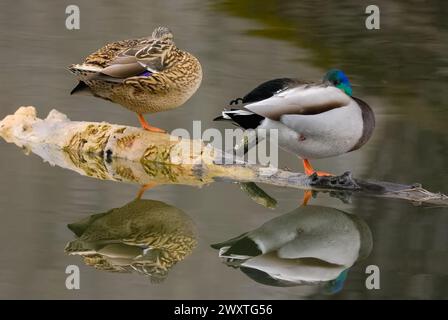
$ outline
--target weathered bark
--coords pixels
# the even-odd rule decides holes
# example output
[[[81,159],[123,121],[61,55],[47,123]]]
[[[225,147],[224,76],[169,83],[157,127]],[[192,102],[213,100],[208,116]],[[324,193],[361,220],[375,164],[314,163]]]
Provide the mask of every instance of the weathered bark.
[[[442,194],[429,192],[418,185],[405,185],[386,182],[366,181],[352,178],[350,172],[334,177],[324,177],[310,176],[300,173],[248,164],[241,161],[228,165],[220,164],[222,159],[231,156],[197,140],[182,139],[165,134],[148,132],[139,128],[104,123],[70,121],[64,114],[54,110],[44,119],[37,118],[35,107],[20,107],[14,115],[8,116],[0,122],[0,134],[5,140],[39,156],[51,164],[75,171],[81,174],[96,178],[144,185],[149,183],[166,184],[182,184],[200,186],[216,181],[264,183],[278,186],[309,190],[328,191],[348,191],[354,194],[361,193],[376,196],[409,200],[418,203],[444,206],[448,205],[448,197]]]

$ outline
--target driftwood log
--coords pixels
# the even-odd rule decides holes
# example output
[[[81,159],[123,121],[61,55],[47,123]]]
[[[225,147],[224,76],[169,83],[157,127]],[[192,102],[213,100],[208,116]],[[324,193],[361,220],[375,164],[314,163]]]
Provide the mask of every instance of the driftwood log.
[[[387,182],[354,179],[349,172],[333,177],[308,176],[301,173],[248,164],[241,161],[231,164],[222,164],[222,159],[229,155],[198,140],[192,140],[171,136],[167,134],[149,132],[135,127],[105,123],[71,121],[66,115],[54,110],[44,119],[38,118],[34,107],[20,107],[15,113],[4,118],[0,123],[0,135],[3,139],[39,156],[46,162],[95,178],[143,185],[148,183],[167,184],[180,184],[202,186],[216,181],[260,183],[278,186],[307,190],[342,192],[408,200],[418,204],[426,204],[438,206],[448,206],[448,196],[424,190],[420,184],[405,185]]]

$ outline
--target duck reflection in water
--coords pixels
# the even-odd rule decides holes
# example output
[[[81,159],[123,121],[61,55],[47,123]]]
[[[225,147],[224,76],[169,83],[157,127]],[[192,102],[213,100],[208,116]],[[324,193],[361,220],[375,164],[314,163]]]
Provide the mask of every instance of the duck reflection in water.
[[[194,224],[190,217],[179,209],[159,201],[137,199],[122,207],[113,209],[107,212],[93,215],[78,222],[69,224],[68,228],[77,236],[76,240],[70,242],[66,245],[65,252],[69,254],[82,256],[85,264],[100,270],[123,273],[135,272],[146,275],[154,282],[160,282],[166,278],[170,269],[178,262],[187,257],[197,245],[197,237]]]
[[[301,285],[317,285],[322,286],[325,293],[334,293],[340,291],[343,287],[348,270],[356,261],[366,258],[370,254],[372,247],[372,234],[366,223],[357,216],[329,207],[308,205],[300,207],[288,213],[267,222],[260,227],[256,229],[224,242],[211,245],[215,249],[219,249],[219,255],[225,264],[239,269],[249,277],[259,283],[272,286],[287,287]]]

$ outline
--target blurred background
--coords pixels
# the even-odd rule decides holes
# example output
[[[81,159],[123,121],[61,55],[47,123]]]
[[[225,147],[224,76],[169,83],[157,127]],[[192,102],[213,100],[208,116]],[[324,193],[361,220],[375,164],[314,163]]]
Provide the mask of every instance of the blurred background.
[[[0,118],[12,113],[21,105],[35,105],[42,118],[54,107],[74,120],[101,121],[138,126],[136,116],[123,108],[95,98],[68,95],[76,81],[66,68],[108,42],[150,35],[155,26],[165,25],[172,29],[177,46],[194,54],[202,63],[204,78],[199,91],[181,108],[147,117],[152,124],[170,130],[177,128],[192,129],[192,120],[201,120],[203,128],[217,127],[223,130],[226,126],[211,121],[231,99],[242,96],[261,82],[278,77],[295,77],[319,80],[330,67],[343,69],[354,84],[354,94],[369,103],[376,114],[377,126],[372,139],[361,150],[338,157],[314,162],[316,168],[335,173],[351,170],[357,177],[405,183],[421,182],[428,190],[448,193],[448,98],[445,90],[448,84],[448,3],[442,0],[376,1],[381,13],[381,30],[366,30],[365,25],[367,1],[226,0],[220,1],[181,0],[37,1],[17,0],[0,2]],[[80,257],[65,255],[64,246],[75,237],[66,225],[97,213],[123,206],[134,198],[137,190],[135,186],[91,179],[47,164],[34,155],[26,156],[16,146],[7,144],[2,140],[0,144],[0,242],[0,298],[56,298],[193,299],[197,298],[274,299],[313,299],[448,298],[448,212],[446,208],[422,208],[403,201],[356,197],[349,205],[321,193],[312,203],[344,210],[365,220],[373,234],[373,249],[368,257],[351,268],[342,290],[332,295],[324,294],[315,286],[274,287],[257,283],[239,271],[223,264],[210,244],[222,241],[258,227],[263,223],[294,209],[300,204],[302,193],[296,190],[261,186],[280,203],[274,211],[253,202],[233,184],[217,183],[201,189],[184,186],[161,186],[147,192],[144,198],[162,201],[182,210],[194,221],[198,234],[198,244],[191,254],[172,268],[164,282],[152,283],[142,275],[109,273],[84,265]],[[65,287],[65,267],[72,263],[81,268],[81,289],[69,291]],[[365,268],[373,263],[381,270],[381,290],[367,290],[365,286]],[[81,14],[80,30],[67,30],[65,9],[68,4],[78,4]],[[297,159],[287,153],[280,153],[280,165],[298,171],[303,170]]]

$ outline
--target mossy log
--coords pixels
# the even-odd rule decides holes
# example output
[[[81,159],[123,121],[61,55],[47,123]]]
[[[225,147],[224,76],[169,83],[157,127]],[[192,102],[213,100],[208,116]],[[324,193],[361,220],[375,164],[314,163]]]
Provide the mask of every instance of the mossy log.
[[[34,107],[20,107],[15,113],[4,118],[0,123],[0,135],[5,140],[41,157],[44,161],[91,177],[143,185],[148,183],[167,184],[180,184],[200,186],[216,181],[264,183],[271,185],[308,190],[327,191],[346,191],[384,197],[408,200],[418,204],[422,203],[440,206],[448,206],[448,196],[427,191],[417,184],[405,185],[387,182],[365,181],[353,178],[350,173],[332,177],[308,176],[301,173],[248,164],[242,161],[231,164],[223,164],[222,159],[232,156],[198,140],[192,140],[159,133],[149,132],[139,128],[115,124],[78,121],[72,121],[65,115],[55,110],[51,111],[45,119],[38,118]]]

